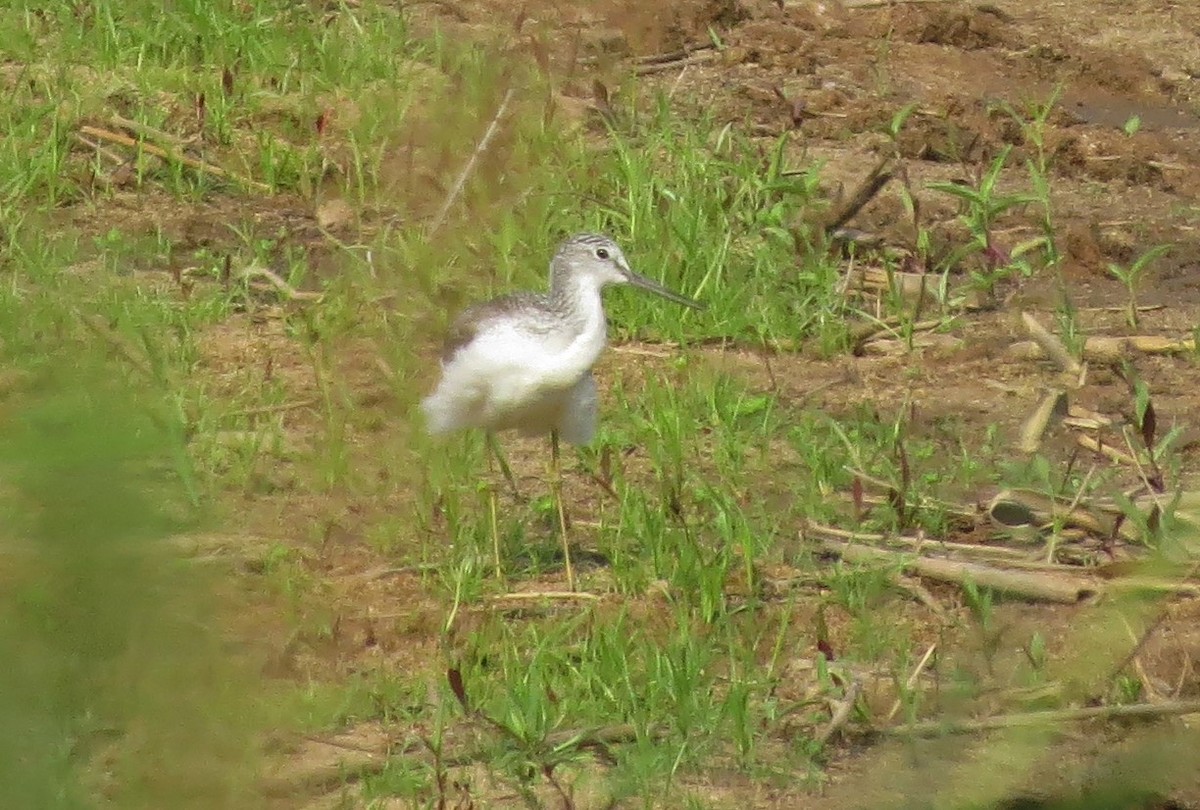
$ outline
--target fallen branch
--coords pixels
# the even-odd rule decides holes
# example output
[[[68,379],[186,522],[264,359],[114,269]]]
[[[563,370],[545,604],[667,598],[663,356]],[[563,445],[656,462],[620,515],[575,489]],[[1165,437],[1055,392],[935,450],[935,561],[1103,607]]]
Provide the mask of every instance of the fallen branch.
[[[893,736],[925,736],[972,733],[1003,729],[1033,727],[1093,719],[1107,720],[1140,718],[1151,719],[1200,713],[1200,700],[1164,703],[1086,707],[1005,715],[966,721],[931,721],[885,729],[883,733]]]
[[[1051,333],[1033,316],[1027,312],[1022,312],[1022,319],[1028,332],[1042,351],[1064,371],[1077,378],[1083,374],[1083,367],[1068,351],[1066,347],[1059,338]]]
[[[1183,354],[1196,351],[1195,341],[1191,340],[1179,340],[1165,337],[1148,335],[1119,337],[1107,336],[1093,336],[1086,339],[1082,350],[1083,358],[1089,362],[1110,363],[1118,362],[1132,353],[1163,355]],[[1048,357],[1044,347],[1036,343],[1024,341],[1012,344],[1008,351],[1020,359],[1043,359]]]
[[[982,588],[987,588],[1016,597],[1037,601],[1073,604],[1096,593],[1096,587],[1084,581],[1041,572],[1003,570],[973,563],[901,554],[871,547],[825,540],[822,549],[851,562],[891,565],[929,579],[962,585],[969,581]]]
[[[1027,552],[1002,546],[990,546],[896,535],[872,534],[842,530],[821,524],[810,523],[805,526],[805,533],[815,535],[823,539],[845,540],[852,542],[899,546],[915,551],[922,549],[936,549],[981,558],[1012,563],[1028,560]]]

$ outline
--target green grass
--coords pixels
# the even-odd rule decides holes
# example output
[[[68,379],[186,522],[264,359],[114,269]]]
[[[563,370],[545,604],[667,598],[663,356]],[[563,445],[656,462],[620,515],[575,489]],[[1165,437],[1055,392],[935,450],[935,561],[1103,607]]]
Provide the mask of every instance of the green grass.
[[[940,499],[988,483],[1024,484],[1055,494],[1083,484],[1042,458],[1006,463],[992,429],[974,436],[954,420],[922,425],[908,401],[822,413],[786,385],[714,366],[701,343],[798,347],[810,358],[844,352],[854,311],[837,288],[841,267],[818,231],[820,166],[787,166],[788,140],[765,145],[711,119],[681,120],[665,101],[630,86],[618,121],[570,129],[551,113],[552,82],[532,70],[413,25],[393,3],[326,8],[284,1],[142,3],[16,3],[0,11],[0,47],[9,57],[0,90],[0,360],[0,533],[20,565],[0,589],[4,658],[24,663],[6,676],[0,712],[29,738],[1,762],[4,805],[75,808],[95,789],[98,735],[117,764],[103,790],[126,806],[241,806],[264,731],[317,733],[378,720],[424,741],[421,757],[398,757],[365,781],[365,794],[427,806],[447,797],[447,757],[462,755],[461,729],[478,730],[474,759],[533,806],[564,785],[652,807],[709,806],[696,784],[715,768],[767,785],[816,784],[827,752],[812,737],[861,664],[895,687],[910,718],[938,699],[903,684],[928,643],[900,605],[892,570],[824,563],[799,535],[807,520],[870,531],[945,532],[951,520]],[[625,289],[607,294],[615,339],[661,348],[663,356],[606,362],[607,399],[597,441],[566,456],[577,543],[607,561],[583,572],[583,584],[603,601],[500,608],[493,599],[518,586],[556,588],[561,575],[552,504],[543,496],[545,449],[518,443],[529,504],[507,498],[477,436],[436,444],[421,431],[415,404],[431,381],[437,329],[461,304],[516,287],[540,287],[555,243],[580,229],[614,234],[638,270],[709,304],[692,313]],[[1044,153],[1029,161],[1037,197],[994,192],[1007,152],[972,190],[956,186],[973,239],[962,255],[984,253],[997,217],[1020,204],[1043,203],[1046,256],[976,277],[989,290],[1009,272],[1055,268]],[[378,625],[426,626],[424,661],[416,672],[371,657],[341,625],[397,600],[410,615]],[[271,541],[225,572],[238,587],[222,586],[164,551],[168,537],[203,530]],[[493,115],[511,76],[523,90],[443,228],[431,237],[425,228]],[[75,139],[82,125],[121,130],[114,114],[173,137],[155,144],[230,172],[233,178],[105,141],[102,152]],[[287,645],[311,654],[282,684],[253,673],[245,649]],[[969,590],[955,630],[997,644],[991,593]],[[339,575],[370,565],[399,568],[408,591],[339,585]],[[287,638],[261,638],[237,621],[244,604],[268,603]],[[249,266],[267,267],[320,300],[289,300],[243,274]],[[1038,682],[1058,651],[1041,635],[1027,642],[1028,678]],[[856,479],[882,483],[892,495],[859,510],[850,498]],[[626,724],[631,731],[598,760],[587,733]],[[329,200],[347,201],[352,220],[320,229],[313,216]],[[966,664],[952,685],[968,696],[985,691],[987,679]],[[461,706],[448,672],[461,677],[468,705]],[[829,641],[838,660],[826,663],[815,650]],[[778,569],[794,572],[799,585],[778,584]],[[499,492],[494,535],[490,494]]]

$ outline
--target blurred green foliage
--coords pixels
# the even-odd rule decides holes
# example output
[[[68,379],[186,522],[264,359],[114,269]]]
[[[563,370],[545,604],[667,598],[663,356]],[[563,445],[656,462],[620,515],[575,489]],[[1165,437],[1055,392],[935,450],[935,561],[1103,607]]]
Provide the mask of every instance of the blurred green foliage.
[[[132,807],[249,807],[256,687],[236,659],[210,609],[211,581],[171,548],[170,537],[196,522],[172,450],[173,435],[154,414],[153,400],[84,340],[70,340],[71,328],[60,316],[38,324],[38,302],[0,297],[0,560],[0,758],[0,806],[17,808]],[[41,332],[36,347],[28,338]]]

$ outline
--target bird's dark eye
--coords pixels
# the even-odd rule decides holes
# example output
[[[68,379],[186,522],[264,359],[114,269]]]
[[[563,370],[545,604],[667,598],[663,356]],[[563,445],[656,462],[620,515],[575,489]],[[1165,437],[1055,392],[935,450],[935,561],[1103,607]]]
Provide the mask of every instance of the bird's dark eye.
[[[609,259],[609,251],[604,248],[597,248],[595,251],[595,255],[598,259],[605,260]]]

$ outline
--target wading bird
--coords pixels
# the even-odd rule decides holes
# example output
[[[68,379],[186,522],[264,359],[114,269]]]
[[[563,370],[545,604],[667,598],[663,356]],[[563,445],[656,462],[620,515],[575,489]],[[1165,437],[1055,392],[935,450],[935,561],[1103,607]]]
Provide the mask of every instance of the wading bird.
[[[675,293],[631,269],[620,247],[610,237],[582,233],[562,241],[550,264],[550,284],[548,293],[517,292],[470,307],[455,318],[444,341],[440,380],[435,391],[421,402],[431,434],[476,428],[486,431],[488,443],[510,485],[516,490],[515,480],[495,441],[494,433],[514,429],[527,436],[550,434],[551,447],[551,486],[557,509],[569,589],[576,588],[562,501],[559,438],[576,445],[587,444],[595,434],[598,416],[598,392],[591,370],[605,347],[608,333],[601,292],[608,285],[630,284],[687,307],[702,309],[698,302]]]

